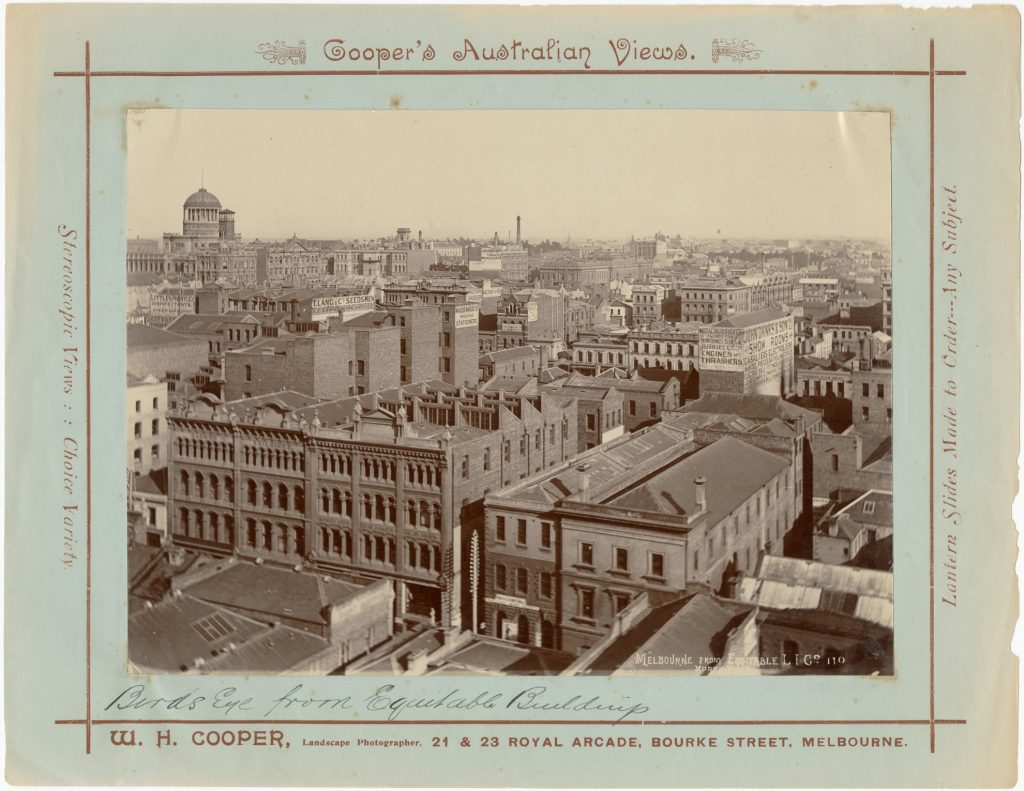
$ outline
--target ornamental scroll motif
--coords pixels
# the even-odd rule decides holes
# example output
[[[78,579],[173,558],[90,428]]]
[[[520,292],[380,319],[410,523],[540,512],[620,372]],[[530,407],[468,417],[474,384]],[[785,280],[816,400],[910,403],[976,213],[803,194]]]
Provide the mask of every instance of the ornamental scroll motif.
[[[743,39],[735,38],[731,39],[714,39],[712,43],[712,62],[717,63],[720,58],[730,58],[735,62],[740,62],[746,60],[755,60],[759,59],[763,51],[757,48],[753,42]]]
[[[266,61],[280,65],[290,64],[295,65],[306,64],[306,45],[304,40],[300,40],[297,45],[291,45],[279,40],[272,43],[268,42],[260,44],[255,51]]]

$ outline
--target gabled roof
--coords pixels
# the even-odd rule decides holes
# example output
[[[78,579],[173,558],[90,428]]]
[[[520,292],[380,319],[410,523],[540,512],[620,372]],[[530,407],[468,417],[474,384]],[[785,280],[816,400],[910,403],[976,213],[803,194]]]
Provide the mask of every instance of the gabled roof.
[[[688,456],[633,488],[629,491],[608,501],[609,505],[673,515],[689,515],[695,517],[703,513],[697,501],[697,478],[703,476],[708,524],[716,524],[727,516],[771,480],[789,467],[789,462],[784,458],[732,437],[726,436]]]

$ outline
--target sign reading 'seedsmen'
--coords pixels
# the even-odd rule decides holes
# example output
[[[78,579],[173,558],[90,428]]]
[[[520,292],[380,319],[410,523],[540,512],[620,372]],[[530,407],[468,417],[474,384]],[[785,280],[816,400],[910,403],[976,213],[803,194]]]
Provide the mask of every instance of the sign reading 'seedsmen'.
[[[374,298],[370,295],[345,295],[343,296],[327,297],[312,299],[311,304],[312,319],[317,320],[338,315],[342,313],[365,312],[372,311],[375,306]]]

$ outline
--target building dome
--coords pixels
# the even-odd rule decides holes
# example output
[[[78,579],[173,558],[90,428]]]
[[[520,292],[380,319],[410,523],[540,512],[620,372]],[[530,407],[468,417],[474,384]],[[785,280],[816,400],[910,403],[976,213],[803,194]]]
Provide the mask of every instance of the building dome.
[[[221,202],[211,193],[204,188],[200,188],[199,190],[188,197],[184,204],[184,209],[195,208],[200,208],[221,209]]]

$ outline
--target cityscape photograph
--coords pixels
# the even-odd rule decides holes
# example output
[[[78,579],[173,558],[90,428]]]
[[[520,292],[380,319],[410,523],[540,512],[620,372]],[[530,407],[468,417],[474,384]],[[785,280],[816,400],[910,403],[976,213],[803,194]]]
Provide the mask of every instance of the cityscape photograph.
[[[889,115],[885,113],[679,110],[150,110],[127,112],[126,374],[128,670],[146,674],[455,675],[893,675],[893,346]]]

